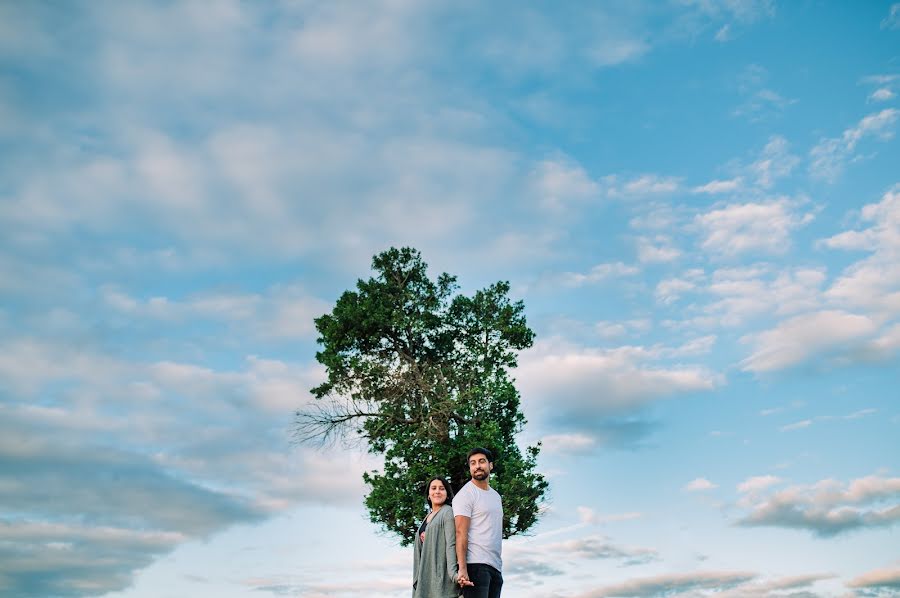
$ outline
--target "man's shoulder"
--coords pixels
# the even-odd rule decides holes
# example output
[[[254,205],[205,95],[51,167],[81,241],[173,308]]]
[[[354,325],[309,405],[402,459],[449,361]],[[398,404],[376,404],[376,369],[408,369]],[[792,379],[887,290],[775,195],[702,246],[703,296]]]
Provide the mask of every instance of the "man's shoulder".
[[[461,498],[465,500],[469,500],[475,496],[475,483],[474,485],[470,479],[459,490],[453,498],[454,501],[458,498]]]
[[[467,494],[472,494],[476,489],[474,483],[470,480],[460,488],[460,489],[456,494],[456,496]]]

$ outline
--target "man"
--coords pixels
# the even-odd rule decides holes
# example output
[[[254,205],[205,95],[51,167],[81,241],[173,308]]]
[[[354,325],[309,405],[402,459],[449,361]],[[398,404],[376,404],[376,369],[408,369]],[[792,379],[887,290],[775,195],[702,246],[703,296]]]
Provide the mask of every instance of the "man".
[[[469,451],[467,458],[471,479],[457,494],[453,502],[456,531],[456,549],[459,568],[458,581],[462,587],[464,598],[499,598],[503,581],[501,572],[502,568],[501,551],[503,523],[503,509],[500,495],[489,484],[489,478],[494,466],[492,453],[487,449],[479,447]],[[466,585],[470,581],[475,585]]]

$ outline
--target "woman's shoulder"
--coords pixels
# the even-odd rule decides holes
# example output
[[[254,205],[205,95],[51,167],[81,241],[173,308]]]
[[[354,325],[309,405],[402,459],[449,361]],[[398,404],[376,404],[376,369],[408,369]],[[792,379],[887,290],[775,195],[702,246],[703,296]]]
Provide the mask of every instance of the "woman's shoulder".
[[[443,519],[449,518],[449,519],[453,520],[454,516],[452,505],[444,505],[436,515],[436,517]]]

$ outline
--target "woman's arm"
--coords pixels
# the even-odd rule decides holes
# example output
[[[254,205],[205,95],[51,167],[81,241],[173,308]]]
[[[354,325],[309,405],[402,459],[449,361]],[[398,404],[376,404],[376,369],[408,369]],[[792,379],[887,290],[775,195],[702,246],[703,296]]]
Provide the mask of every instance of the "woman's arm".
[[[445,506],[444,509],[450,511],[442,517],[441,525],[443,534],[445,538],[445,548],[447,571],[451,579],[456,583],[458,572],[458,565],[456,547],[456,531],[455,520],[451,506]]]
[[[417,585],[418,578],[419,566],[421,555],[421,543],[419,540],[419,535],[417,530],[414,545],[413,572],[413,595],[415,594],[415,590]]]

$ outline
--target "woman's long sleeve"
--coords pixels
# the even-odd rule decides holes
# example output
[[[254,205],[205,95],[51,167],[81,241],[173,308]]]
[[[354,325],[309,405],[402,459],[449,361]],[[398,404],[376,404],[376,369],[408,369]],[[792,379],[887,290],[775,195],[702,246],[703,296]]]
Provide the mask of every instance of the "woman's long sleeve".
[[[417,532],[414,544],[413,575],[413,582],[412,586],[413,590],[413,595],[414,597],[418,580],[421,554],[421,544]]]
[[[449,516],[445,516],[442,521],[443,533],[445,537],[446,562],[449,578],[455,582],[458,574],[458,564],[456,552],[456,536],[455,519],[451,506],[444,507],[450,511]]]

